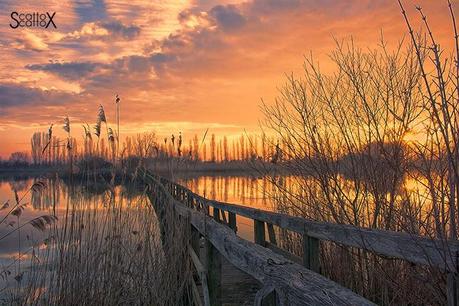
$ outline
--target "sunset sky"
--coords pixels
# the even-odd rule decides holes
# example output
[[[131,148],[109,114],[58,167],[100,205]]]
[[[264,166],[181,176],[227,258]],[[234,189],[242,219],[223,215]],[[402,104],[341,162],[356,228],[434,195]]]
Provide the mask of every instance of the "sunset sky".
[[[390,44],[395,44],[407,33],[397,2],[393,0],[289,0],[217,1],[151,1],[133,0],[35,1],[37,5],[24,4],[20,1],[0,0],[0,156],[5,158],[13,151],[28,150],[31,134],[36,131],[45,131],[52,122],[56,125],[56,135],[62,134],[62,118],[67,115],[71,118],[73,136],[82,139],[81,123],[94,124],[99,104],[104,104],[109,122],[114,123],[114,93],[121,95],[121,134],[126,135],[146,131],[154,131],[161,135],[183,132],[185,139],[195,134],[202,135],[208,127],[209,133],[239,135],[245,130],[256,131],[261,115],[259,108],[262,97],[268,103],[273,101],[288,72],[300,75],[304,56],[313,53],[324,69],[332,70],[327,55],[335,45],[334,38],[341,40],[352,36],[358,45],[364,48],[374,48],[380,40],[381,30]],[[446,0],[404,0],[412,20],[418,25],[419,18],[413,6],[421,5],[428,16],[433,29],[443,46],[448,46],[453,36]],[[13,29],[8,25],[13,21],[9,15],[13,12],[57,12],[54,21],[57,28]],[[459,1],[452,1],[458,11]]]

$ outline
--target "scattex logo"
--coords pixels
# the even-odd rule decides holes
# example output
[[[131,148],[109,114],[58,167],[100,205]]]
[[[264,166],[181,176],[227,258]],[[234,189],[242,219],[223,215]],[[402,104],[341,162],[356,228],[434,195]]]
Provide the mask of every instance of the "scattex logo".
[[[24,13],[14,11],[10,14],[12,20],[9,26],[14,29],[21,28],[44,28],[46,29],[52,26],[56,29],[58,28],[53,20],[57,12],[51,12],[53,13],[48,12],[44,13],[35,12],[31,13]]]

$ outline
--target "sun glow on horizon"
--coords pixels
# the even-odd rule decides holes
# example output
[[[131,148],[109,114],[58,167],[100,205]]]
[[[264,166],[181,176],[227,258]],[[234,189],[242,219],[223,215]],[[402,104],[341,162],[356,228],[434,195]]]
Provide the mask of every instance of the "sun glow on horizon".
[[[383,30],[385,39],[394,44],[407,34],[397,3],[373,3],[363,0],[353,0],[346,3],[329,3],[253,1],[170,1],[105,1],[103,5],[65,1],[45,1],[40,4],[19,5],[14,1],[8,0],[0,3],[2,24],[7,25],[12,21],[8,12],[15,10],[41,10],[56,11],[57,29],[51,30],[1,27],[0,51],[3,60],[0,64],[0,136],[2,140],[0,155],[6,159],[11,152],[28,150],[32,131],[45,131],[51,123],[59,124],[64,116],[69,116],[74,123],[77,139],[83,134],[82,123],[93,124],[98,104],[104,104],[111,118],[113,94],[117,91],[122,97],[121,133],[132,135],[153,130],[159,135],[167,135],[181,131],[186,134],[202,134],[208,129],[216,134],[240,135],[247,131],[257,131],[262,115],[260,111],[260,98],[271,104],[279,94],[278,88],[285,82],[285,74],[302,75],[304,55],[312,51],[323,69],[333,71],[333,66],[327,56],[336,46],[334,38],[340,39],[352,36],[355,42],[370,49],[380,43],[380,31]],[[444,8],[429,1],[418,0],[427,13],[442,46],[447,46],[452,36],[450,27],[444,21]],[[419,136],[407,135],[404,139],[409,142]],[[409,13],[415,15],[415,8],[409,6]]]

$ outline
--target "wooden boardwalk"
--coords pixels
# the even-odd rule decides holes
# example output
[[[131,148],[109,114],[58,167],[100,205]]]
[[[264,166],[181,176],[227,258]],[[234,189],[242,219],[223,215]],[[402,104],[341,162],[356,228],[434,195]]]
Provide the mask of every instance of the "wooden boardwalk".
[[[172,209],[181,217],[189,222],[191,229],[189,252],[196,271],[193,283],[193,296],[195,305],[356,305],[375,305],[368,300],[320,275],[320,241],[331,241],[342,245],[362,249],[389,258],[401,259],[414,264],[426,265],[444,272],[447,276],[448,305],[459,306],[459,279],[458,275],[459,241],[430,239],[426,237],[405,233],[361,228],[353,226],[312,221],[297,217],[206,199],[184,187],[168,180],[154,175],[145,170],[143,178],[149,187],[148,193],[153,205],[160,202],[162,206],[154,209]],[[298,258],[277,246],[274,226],[303,235],[303,258]],[[236,236],[238,215],[254,220],[254,243]]]
[[[222,295],[221,302],[222,306],[238,306],[253,305],[255,298],[257,292],[261,289],[262,285],[255,279],[246,273],[237,268],[224,258],[222,258],[222,278],[221,282],[222,290]],[[204,300],[202,285],[198,275],[195,280],[199,289],[201,301]],[[200,258],[205,258],[205,253],[204,244],[202,244],[200,248]]]

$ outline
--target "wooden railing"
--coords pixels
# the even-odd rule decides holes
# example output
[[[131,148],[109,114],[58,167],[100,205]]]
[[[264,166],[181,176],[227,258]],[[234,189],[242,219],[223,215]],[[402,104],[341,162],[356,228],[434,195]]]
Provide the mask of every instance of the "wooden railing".
[[[415,264],[427,265],[441,270],[448,274],[447,292],[448,296],[448,305],[458,305],[458,287],[457,264],[459,253],[459,241],[439,240],[412,234],[390,231],[362,228],[353,226],[307,220],[303,218],[227,203],[206,199],[183,186],[161,177],[145,172],[146,181],[156,186],[157,193],[166,192],[174,201],[174,206],[186,214],[192,213],[192,225],[200,234],[205,236],[218,251],[237,267],[253,276],[264,284],[263,298],[276,292],[278,302],[282,304],[282,297],[298,294],[305,295],[298,292],[288,294],[290,284],[297,283],[293,275],[299,276],[291,269],[280,269],[284,277],[269,277],[246,267],[249,263],[240,261],[242,255],[236,253],[235,245],[244,245],[244,250],[261,261],[256,264],[258,268],[266,266],[268,259],[276,261],[288,259],[290,263],[296,262],[297,267],[299,261],[306,269],[307,277],[299,277],[298,281],[302,280],[307,283],[295,289],[312,295],[312,304],[321,304],[325,301],[319,302],[310,287],[317,289],[319,285],[330,286],[335,293],[339,291],[339,298],[331,304],[357,304],[361,305],[370,303],[329,280],[319,276],[320,268],[320,241],[331,241],[341,245],[362,249],[385,257],[399,259]],[[273,225],[303,235],[303,258],[299,258],[277,246]],[[237,227],[237,215],[254,220],[254,245],[234,234]],[[196,260],[197,252],[191,256],[201,274],[206,270]],[[321,297],[329,300],[333,296],[328,294]],[[225,247],[229,240],[234,245]],[[212,206],[212,219],[208,216]],[[306,301],[298,301],[302,306]],[[288,305],[296,304],[289,300]]]

